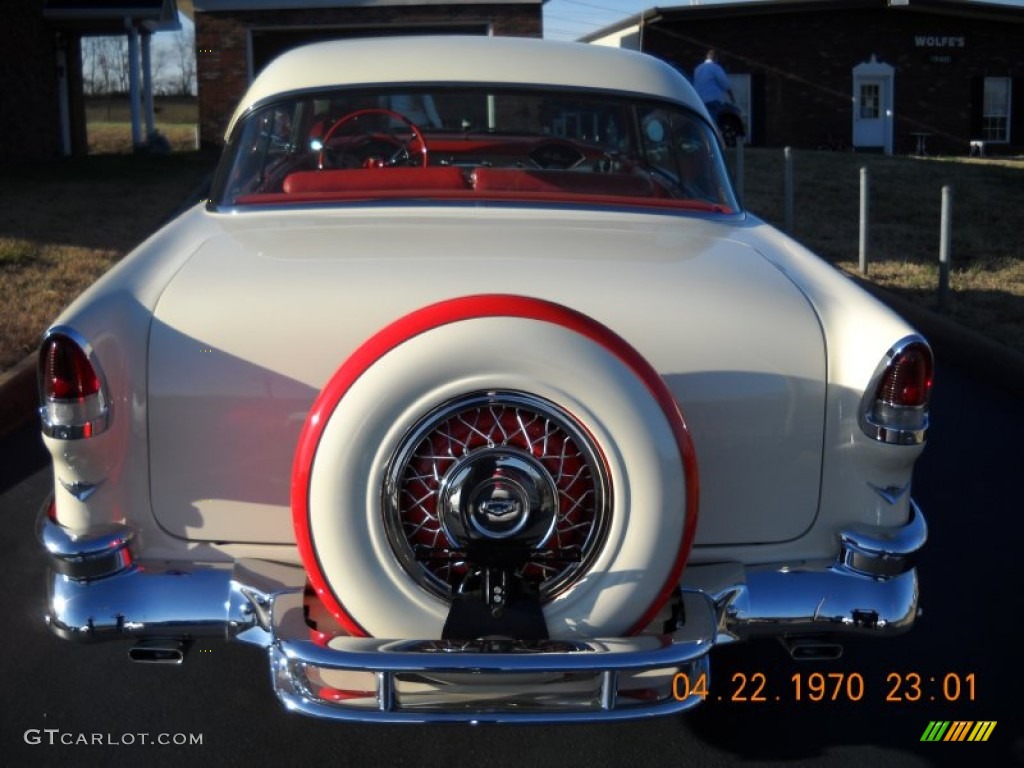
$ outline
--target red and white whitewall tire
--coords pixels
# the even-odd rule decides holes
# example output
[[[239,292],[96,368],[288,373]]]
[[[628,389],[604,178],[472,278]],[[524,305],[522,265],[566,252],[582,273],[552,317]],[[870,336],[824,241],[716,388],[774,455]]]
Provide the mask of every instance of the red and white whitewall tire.
[[[405,437],[425,414],[465,394],[497,390],[526,392],[557,404],[585,429],[603,454],[611,489],[611,513],[605,541],[588,574],[544,606],[545,618],[552,638],[619,636],[640,632],[658,612],[677,586],[697,528],[697,465],[688,429],[673,397],[659,375],[627,342],[593,319],[557,304],[520,296],[482,295],[451,299],[410,313],[373,335],[342,364],[315,400],[300,435],[292,476],[293,519],[301,557],[315,592],[350,633],[385,638],[439,638],[448,612],[447,603],[415,583],[395,555],[388,540],[382,509],[386,468]]]

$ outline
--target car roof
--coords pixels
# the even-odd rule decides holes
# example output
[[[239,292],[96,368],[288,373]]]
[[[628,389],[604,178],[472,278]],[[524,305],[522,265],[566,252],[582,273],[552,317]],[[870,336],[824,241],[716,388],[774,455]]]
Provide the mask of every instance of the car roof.
[[[247,111],[277,95],[312,89],[358,85],[487,83],[597,89],[640,94],[679,102],[704,111],[699,99],[685,78],[668,64],[656,58],[633,51],[581,43],[547,41],[533,38],[466,36],[422,36],[341,40],[310,44],[287,51],[274,60],[257,76],[233,115],[225,134],[229,137],[239,118]]]

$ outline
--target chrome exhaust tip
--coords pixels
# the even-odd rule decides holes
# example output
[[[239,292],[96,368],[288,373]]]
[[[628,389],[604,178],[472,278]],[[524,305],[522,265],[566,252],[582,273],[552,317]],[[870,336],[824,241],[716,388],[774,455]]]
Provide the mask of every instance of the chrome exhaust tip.
[[[129,660],[140,663],[163,664],[182,665],[189,644],[182,640],[166,639],[149,639],[140,641],[128,649]]]
[[[827,638],[803,637],[782,637],[780,641],[793,660],[801,661],[826,661],[839,659],[843,653],[843,645]]]

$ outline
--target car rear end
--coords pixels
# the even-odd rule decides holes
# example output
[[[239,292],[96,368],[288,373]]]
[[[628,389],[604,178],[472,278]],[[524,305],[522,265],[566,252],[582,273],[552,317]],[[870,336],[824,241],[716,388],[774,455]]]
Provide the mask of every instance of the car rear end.
[[[913,556],[926,539],[925,521],[909,496],[912,467],[924,444],[932,362],[928,345],[905,324],[804,250],[737,207],[708,118],[683,80],[647,58],[536,43],[426,40],[421,46],[455,45],[499,81],[454,132],[416,135],[380,107],[348,107],[363,86],[327,92],[327,83],[309,82],[296,94],[281,83],[350,69],[306,66],[323,58],[407,71],[370,41],[305,48],[260,77],[237,115],[212,205],[193,210],[152,238],[70,308],[48,333],[39,355],[43,432],[55,466],[55,486],[38,525],[51,562],[49,623],[58,634],[76,640],[130,639],[133,660],[177,663],[199,637],[228,637],[267,648],[275,690],[289,709],[328,718],[373,721],[565,721],[630,718],[688,709],[709,694],[709,652],[717,643],[775,635],[801,658],[833,656],[848,635],[889,635],[911,627],[918,608]],[[556,61],[574,63],[559,74],[582,89],[538,96],[509,78],[502,56],[550,71]],[[502,117],[543,116],[550,129],[495,142]],[[597,87],[593,56],[619,64],[611,93]],[[437,100],[447,120],[466,74],[460,68]],[[625,82],[646,84],[634,107]],[[392,54],[410,42],[386,41]]]

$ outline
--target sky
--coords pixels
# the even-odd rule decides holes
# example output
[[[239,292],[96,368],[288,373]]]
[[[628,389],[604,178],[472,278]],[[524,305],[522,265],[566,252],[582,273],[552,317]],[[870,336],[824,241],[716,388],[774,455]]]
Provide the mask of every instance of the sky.
[[[544,7],[544,36],[551,39],[574,40],[653,7],[668,7],[690,4],[690,0],[668,0],[644,2],[640,0],[548,0]],[[1024,6],[1024,0],[1003,0],[998,4]],[[694,4],[711,4],[721,0],[699,0]]]
[[[656,2],[645,3],[640,0],[548,0],[544,7],[544,37],[559,40],[576,40],[583,36],[620,21],[641,11],[660,4]],[[682,0],[678,3],[663,2],[659,5],[686,4],[686,0]]]

